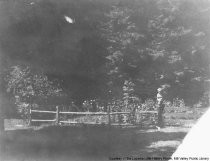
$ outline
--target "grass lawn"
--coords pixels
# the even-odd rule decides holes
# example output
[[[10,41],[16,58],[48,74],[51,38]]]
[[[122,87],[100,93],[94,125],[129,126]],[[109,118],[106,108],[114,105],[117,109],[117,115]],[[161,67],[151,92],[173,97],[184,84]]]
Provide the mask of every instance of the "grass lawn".
[[[1,159],[7,161],[21,161],[23,160],[28,161],[32,160],[41,161],[47,160],[51,161],[74,160],[109,160],[109,157],[149,157],[153,156],[155,157],[159,156],[166,157],[171,155],[184,137],[187,131],[177,131],[176,127],[168,129],[166,128],[159,131],[153,129],[145,130],[134,128],[114,128],[110,129],[103,127],[48,127],[38,130],[27,129],[23,130],[14,130],[6,131],[3,137],[1,145],[4,145],[4,149],[1,152]]]
[[[185,113],[185,115],[176,114],[173,116],[166,114],[166,122],[174,121],[175,122],[182,120],[182,124],[178,126],[167,126],[164,128],[159,130],[155,129],[146,129],[130,127],[128,128],[113,127],[110,129],[105,126],[82,126],[78,127],[64,126],[52,126],[36,129],[18,129],[14,130],[8,129],[1,137],[1,156],[0,160],[5,161],[78,161],[86,160],[88,161],[109,160],[112,158],[128,157],[127,160],[134,158],[145,157],[170,157],[182,141],[185,136],[190,129],[191,126],[182,126],[186,124],[194,124],[196,119],[189,118],[189,113]]]

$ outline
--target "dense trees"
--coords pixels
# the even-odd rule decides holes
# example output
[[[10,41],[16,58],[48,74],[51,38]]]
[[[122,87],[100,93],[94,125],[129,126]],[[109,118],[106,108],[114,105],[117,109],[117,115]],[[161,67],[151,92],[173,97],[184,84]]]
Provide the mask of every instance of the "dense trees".
[[[169,100],[177,97],[182,98],[190,105],[197,103],[203,97],[208,95],[208,89],[210,73],[209,66],[210,23],[209,10],[210,5],[208,0],[186,0],[182,1],[178,0],[162,0],[154,1],[150,0],[132,1],[121,0],[111,1],[88,0],[70,1],[63,0],[59,3],[53,0],[45,1],[28,1],[22,0],[17,2],[7,1],[2,1],[0,5],[0,12],[2,16],[0,21],[1,77],[1,93],[12,103],[11,98],[20,97],[22,102],[29,103],[35,102],[44,97],[64,97],[63,102],[68,103],[72,100],[81,107],[84,100],[97,99],[107,100],[114,99],[123,99],[128,96],[134,98],[141,99],[154,98],[158,87],[164,84],[168,84],[169,88],[168,92]],[[66,21],[65,16],[71,17],[73,24]],[[127,85],[133,91],[129,92],[125,90]]]
[[[119,77],[126,79],[131,79],[135,82],[136,86],[135,90],[138,95],[142,97],[150,97],[154,96],[155,90],[160,84],[168,83],[171,87],[170,94],[170,98],[177,97],[185,98],[186,101],[191,104],[196,103],[205,91],[209,91],[207,90],[204,82],[208,80],[209,76],[209,51],[207,44],[209,41],[209,17],[205,15],[209,12],[208,8],[209,4],[207,1],[203,1],[198,6],[196,1],[160,1],[156,2],[148,1],[140,1],[131,3],[120,1],[122,2],[114,7],[107,16],[109,19],[105,36],[107,37],[111,45],[107,48],[112,51],[108,58],[111,59],[112,68],[111,73],[116,76],[117,72]],[[207,7],[203,7],[205,3]],[[206,24],[203,26],[200,24]]]

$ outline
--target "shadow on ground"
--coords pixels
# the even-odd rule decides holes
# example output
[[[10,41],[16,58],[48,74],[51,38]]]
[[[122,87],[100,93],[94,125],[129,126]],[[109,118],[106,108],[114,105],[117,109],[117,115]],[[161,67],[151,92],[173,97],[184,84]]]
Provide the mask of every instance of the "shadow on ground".
[[[124,129],[120,128],[115,128],[109,129],[105,127],[49,127],[39,130],[22,130],[6,131],[2,137],[1,135],[1,160],[10,161],[62,161],[92,160],[90,161],[99,160],[108,160],[115,157],[135,157],[162,156],[166,157],[171,155],[178,146],[177,142],[180,142],[186,134],[186,132],[163,132],[154,130],[149,132],[145,130],[141,130],[137,128],[128,128]]]

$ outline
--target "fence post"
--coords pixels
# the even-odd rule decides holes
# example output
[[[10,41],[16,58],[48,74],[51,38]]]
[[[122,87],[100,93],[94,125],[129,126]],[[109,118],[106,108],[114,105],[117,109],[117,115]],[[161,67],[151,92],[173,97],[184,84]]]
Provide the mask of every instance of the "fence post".
[[[110,106],[108,104],[108,113],[107,111],[108,115],[108,127],[110,128],[111,127],[111,123],[110,110]]]
[[[133,124],[134,124],[138,123],[136,121],[136,107],[135,105],[133,112]]]
[[[0,112],[0,138],[1,136],[5,130],[4,123],[4,118]],[[1,137],[0,139],[1,141]]]
[[[28,121],[28,126],[31,126],[32,115],[31,117],[32,114],[31,107],[30,105],[29,110],[29,119],[28,117],[29,121],[28,119],[29,123]]]
[[[59,106],[56,106],[56,120],[55,118],[56,122],[56,125],[60,124],[59,123]]]

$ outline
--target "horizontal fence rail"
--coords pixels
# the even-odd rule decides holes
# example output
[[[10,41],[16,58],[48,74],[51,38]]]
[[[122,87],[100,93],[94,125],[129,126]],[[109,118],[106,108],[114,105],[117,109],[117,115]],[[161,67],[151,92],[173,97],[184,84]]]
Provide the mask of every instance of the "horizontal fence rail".
[[[59,114],[67,114],[82,115],[106,115],[109,113],[105,112],[67,112],[61,111],[63,112],[59,112]],[[31,110],[31,112],[44,113],[54,113],[55,115],[56,111],[49,111],[35,110]],[[133,112],[111,112],[110,115],[125,114],[129,114]],[[146,114],[147,113],[157,113],[157,111],[142,111],[138,112],[135,113],[144,113]]]
[[[140,112],[135,112],[138,113],[144,114],[151,113],[157,114],[159,112],[155,111],[138,111]]]
[[[57,120],[43,120],[33,119],[30,121],[37,122],[55,122]]]
[[[31,112],[42,113],[56,113],[56,111],[48,111],[36,110],[31,110]]]
[[[69,114],[82,115],[107,115],[107,113],[105,112],[58,112],[61,114]]]
[[[108,114],[112,115],[123,114],[130,114],[132,112],[112,112]]]
[[[159,112],[155,111],[142,111],[134,112],[136,111],[130,112],[110,112],[110,110],[109,108],[107,112],[77,112],[63,111],[59,111],[59,107],[57,105],[56,107],[56,111],[37,110],[34,110],[30,109],[30,115],[29,124],[31,124],[31,122],[55,122],[57,124],[61,123],[76,124],[82,124],[82,122],[68,121],[63,121],[59,119],[61,114],[70,115],[107,115],[108,117],[108,122],[106,123],[97,123],[89,122],[85,124],[101,124],[115,125],[115,123],[113,123],[111,124],[111,115],[121,115],[138,114],[156,114]],[[42,113],[55,114],[55,119],[53,120],[32,119],[32,113]],[[127,125],[127,123],[125,124],[120,123],[117,125]]]
[[[81,122],[77,122],[69,121],[59,121],[62,123],[75,124],[83,124]],[[91,125],[97,125],[95,124],[101,125],[101,123],[89,122],[85,124],[91,124],[89,125],[93,124]]]

